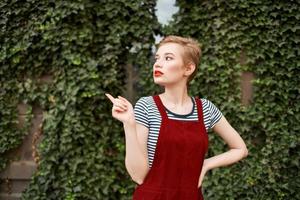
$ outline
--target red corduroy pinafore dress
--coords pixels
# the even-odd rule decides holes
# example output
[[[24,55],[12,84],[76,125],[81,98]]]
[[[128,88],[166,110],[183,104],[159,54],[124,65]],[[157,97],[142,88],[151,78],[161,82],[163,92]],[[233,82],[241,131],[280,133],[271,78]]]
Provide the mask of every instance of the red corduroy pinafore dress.
[[[133,195],[133,200],[203,200],[201,188],[198,188],[198,182],[204,160],[208,147],[208,138],[204,124],[201,99],[195,97],[198,114],[198,121],[186,121],[170,119],[168,117],[164,106],[159,96],[155,95],[153,97],[162,118],[162,120],[153,163],[151,168],[145,178],[143,183],[137,186]]]

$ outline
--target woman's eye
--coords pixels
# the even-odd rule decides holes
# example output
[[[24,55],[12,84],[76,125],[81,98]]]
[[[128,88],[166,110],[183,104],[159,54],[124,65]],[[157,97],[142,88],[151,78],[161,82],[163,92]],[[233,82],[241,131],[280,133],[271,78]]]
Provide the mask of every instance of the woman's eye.
[[[172,60],[172,57],[167,57],[165,58],[168,62],[168,60]]]

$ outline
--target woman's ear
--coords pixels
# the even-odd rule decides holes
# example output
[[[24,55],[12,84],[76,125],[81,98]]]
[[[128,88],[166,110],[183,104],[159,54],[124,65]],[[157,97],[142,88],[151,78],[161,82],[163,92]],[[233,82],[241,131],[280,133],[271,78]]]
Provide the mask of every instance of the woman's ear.
[[[192,62],[190,62],[186,65],[185,70],[185,74],[186,76],[190,76],[194,71],[196,67],[194,63]]]

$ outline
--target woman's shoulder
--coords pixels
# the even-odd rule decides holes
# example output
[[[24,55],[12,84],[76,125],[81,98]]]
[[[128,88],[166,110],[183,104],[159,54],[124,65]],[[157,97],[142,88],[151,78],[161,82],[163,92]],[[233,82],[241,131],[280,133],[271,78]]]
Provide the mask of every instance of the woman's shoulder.
[[[202,97],[195,97],[193,98],[197,98],[201,100],[202,104],[204,109],[212,110],[216,108],[217,108],[215,104],[210,100],[208,98]]]
[[[152,96],[141,96],[143,97],[139,97],[137,101],[137,102],[146,103],[150,101],[152,101],[153,97],[152,99]]]
[[[153,96],[142,96],[141,98],[140,96],[136,102],[135,106],[139,106],[137,107],[141,106],[145,108],[147,108],[152,105],[154,101],[152,97]]]
[[[194,99],[198,99],[203,103],[201,104],[206,104],[210,102],[207,98],[195,96],[193,96]]]

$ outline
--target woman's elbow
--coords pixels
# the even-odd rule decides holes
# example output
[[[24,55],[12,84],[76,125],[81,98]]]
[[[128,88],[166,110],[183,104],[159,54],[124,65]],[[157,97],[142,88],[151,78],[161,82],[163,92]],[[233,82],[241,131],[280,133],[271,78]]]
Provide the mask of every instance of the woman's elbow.
[[[141,164],[143,165],[135,166],[130,166],[126,161],[126,168],[130,176],[133,181],[140,185],[141,184],[143,183],[144,179],[146,176],[149,169],[148,168],[147,163]]]
[[[243,158],[246,158],[248,156],[249,152],[246,146],[245,148],[244,146],[243,151]]]
[[[133,181],[140,185],[143,183],[145,178],[147,174],[146,171],[142,174],[132,174],[131,177]]]
[[[144,178],[136,178],[132,177],[132,180],[139,185],[140,185],[144,182]]]

